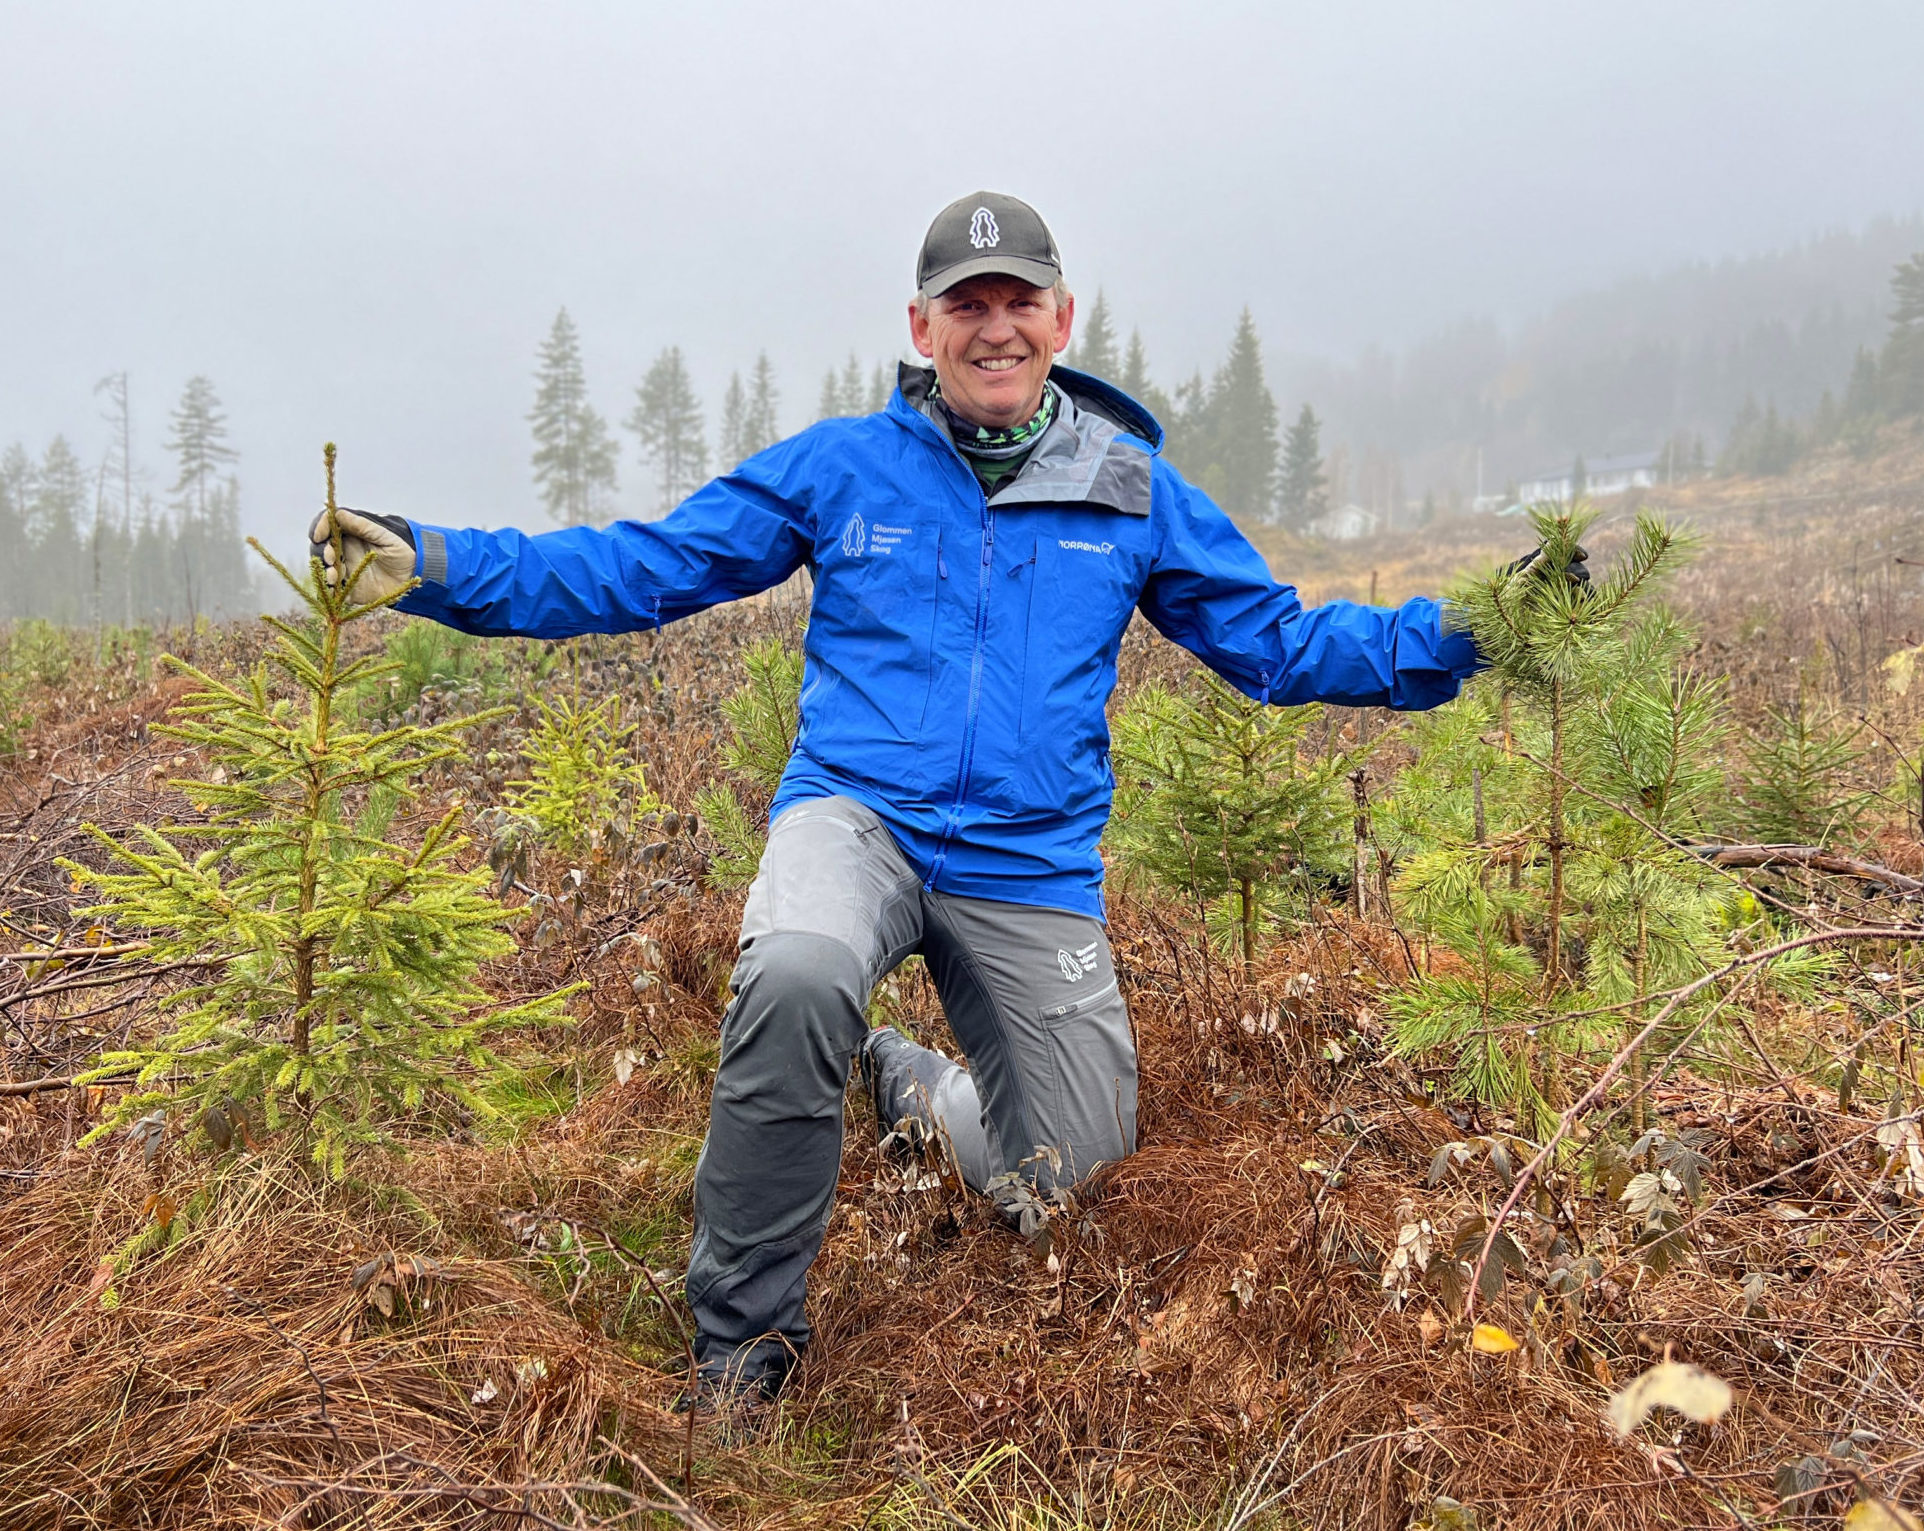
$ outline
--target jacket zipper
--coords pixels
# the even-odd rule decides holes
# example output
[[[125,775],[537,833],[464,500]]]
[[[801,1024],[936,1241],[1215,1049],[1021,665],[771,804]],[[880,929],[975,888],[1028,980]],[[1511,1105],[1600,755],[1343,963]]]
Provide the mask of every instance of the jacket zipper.
[[[959,828],[971,774],[984,664],[994,538],[994,520],[987,495],[953,443],[945,440],[948,450],[976,488],[982,521],[983,537],[973,651],[971,661],[969,692],[955,797],[924,884],[925,891],[932,892],[946,862],[947,853]],[[938,571],[947,576],[941,569],[938,538]]]

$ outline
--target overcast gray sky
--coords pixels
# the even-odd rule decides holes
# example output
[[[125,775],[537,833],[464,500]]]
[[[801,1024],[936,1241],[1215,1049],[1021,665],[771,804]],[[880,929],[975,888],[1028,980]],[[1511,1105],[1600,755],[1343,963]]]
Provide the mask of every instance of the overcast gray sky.
[[[1345,3],[1021,5],[423,3],[84,4],[0,0],[0,437],[41,449],[56,430],[96,457],[105,439],[90,389],[109,370],[132,373],[138,457],[160,474],[165,413],[191,373],[213,376],[228,408],[250,529],[279,532],[315,501],[321,440],[341,442],[344,499],[433,521],[535,524],[526,422],[535,349],[561,303],[579,322],[597,405],[618,420],[653,354],[679,342],[713,413],[728,374],[767,347],[784,390],[783,427],[806,424],[828,363],[898,355],[916,242],[937,207],[983,185],[1029,197],[1052,223],[1085,303],[1100,284],[1165,379],[1215,360],[1246,301],[1272,349],[1346,354],[1369,342],[1399,345],[1466,313],[1515,319],[1567,292],[1639,269],[1778,247],[1820,230],[1924,209],[1924,7],[1909,0],[1552,4]],[[646,474],[624,436],[623,501],[638,499]]]

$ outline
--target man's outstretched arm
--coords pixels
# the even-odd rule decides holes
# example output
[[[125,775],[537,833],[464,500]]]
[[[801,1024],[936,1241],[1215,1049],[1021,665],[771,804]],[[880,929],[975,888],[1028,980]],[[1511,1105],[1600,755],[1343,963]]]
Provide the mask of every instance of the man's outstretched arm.
[[[1305,609],[1293,587],[1276,582],[1260,555],[1223,511],[1172,470],[1158,464],[1154,507],[1155,565],[1139,605],[1158,630],[1196,655],[1246,694],[1272,703],[1296,705],[1313,701],[1420,711],[1450,700],[1480,663],[1469,633],[1449,628],[1440,602],[1419,597],[1392,609],[1341,601]]]
[[[808,560],[813,546],[804,508],[785,488],[786,456],[779,446],[706,485],[657,523],[617,522],[604,529],[575,527],[544,533],[445,528],[343,510],[343,528],[376,556],[357,593],[378,597],[390,564],[422,581],[397,607],[476,635],[560,638],[591,632],[623,632],[650,628],[777,585]],[[358,549],[350,549],[346,562],[353,567]]]

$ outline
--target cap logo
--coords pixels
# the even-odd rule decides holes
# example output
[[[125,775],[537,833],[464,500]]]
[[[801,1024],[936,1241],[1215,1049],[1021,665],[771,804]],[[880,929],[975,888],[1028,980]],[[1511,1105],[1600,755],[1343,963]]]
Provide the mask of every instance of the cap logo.
[[[969,235],[972,246],[977,249],[998,247],[1000,239],[999,227],[992,212],[986,207],[978,207],[973,214]]]

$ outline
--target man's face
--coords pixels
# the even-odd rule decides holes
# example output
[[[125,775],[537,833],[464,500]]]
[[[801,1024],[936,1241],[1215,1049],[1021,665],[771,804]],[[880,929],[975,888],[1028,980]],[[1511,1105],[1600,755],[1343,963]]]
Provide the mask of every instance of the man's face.
[[[910,304],[911,337],[916,350],[933,363],[944,400],[955,413],[979,425],[999,430],[1026,421],[1037,411],[1054,356],[1069,343],[1074,311],[1073,297],[1058,307],[1053,290],[1031,286],[1011,276],[988,275],[968,279],[929,301],[925,310]]]

